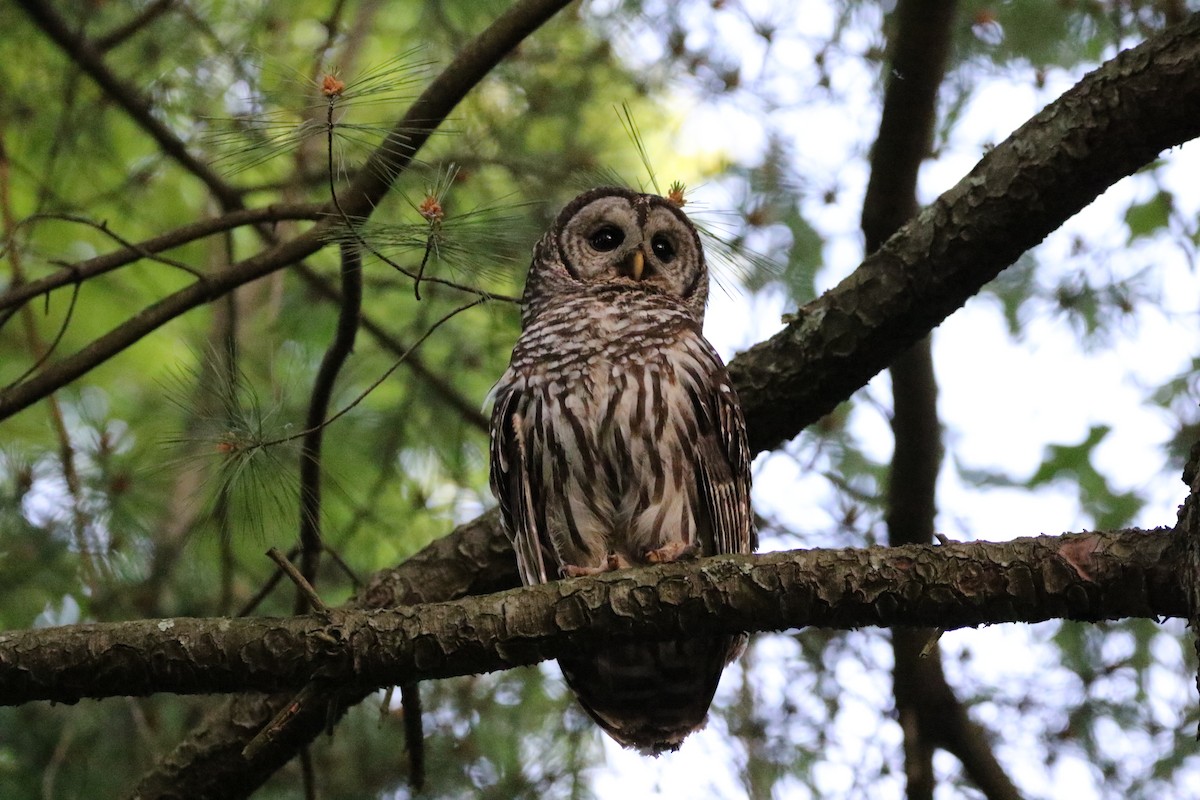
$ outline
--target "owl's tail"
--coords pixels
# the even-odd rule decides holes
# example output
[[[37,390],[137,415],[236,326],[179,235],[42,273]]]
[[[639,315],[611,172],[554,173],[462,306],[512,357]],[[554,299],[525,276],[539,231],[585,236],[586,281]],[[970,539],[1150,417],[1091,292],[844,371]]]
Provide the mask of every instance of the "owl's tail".
[[[660,642],[634,642],[620,643],[559,658],[559,663],[568,684],[585,710],[618,743],[650,756],[676,750],[689,734],[703,727],[723,669],[744,648],[745,636],[720,636]]]

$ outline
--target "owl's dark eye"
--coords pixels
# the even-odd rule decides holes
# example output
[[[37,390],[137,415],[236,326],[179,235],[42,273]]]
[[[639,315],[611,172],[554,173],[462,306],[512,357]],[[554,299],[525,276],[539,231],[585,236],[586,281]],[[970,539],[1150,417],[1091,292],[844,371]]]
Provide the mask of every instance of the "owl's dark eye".
[[[590,235],[589,242],[592,248],[597,251],[604,252],[608,252],[617,248],[624,241],[624,233],[617,227],[613,225],[605,225]]]
[[[673,260],[676,254],[675,248],[671,241],[664,234],[658,234],[652,238],[651,245],[653,253],[660,262],[664,263],[668,263]]]

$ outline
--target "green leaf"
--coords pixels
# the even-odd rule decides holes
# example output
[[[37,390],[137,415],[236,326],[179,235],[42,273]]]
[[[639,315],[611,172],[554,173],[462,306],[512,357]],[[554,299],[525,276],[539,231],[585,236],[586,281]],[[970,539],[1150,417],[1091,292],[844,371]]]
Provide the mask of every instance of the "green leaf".
[[[1126,224],[1129,229],[1129,242],[1131,243],[1138,239],[1151,237],[1166,226],[1174,206],[1174,196],[1168,191],[1159,191],[1147,201],[1132,205],[1126,210],[1124,218]]]

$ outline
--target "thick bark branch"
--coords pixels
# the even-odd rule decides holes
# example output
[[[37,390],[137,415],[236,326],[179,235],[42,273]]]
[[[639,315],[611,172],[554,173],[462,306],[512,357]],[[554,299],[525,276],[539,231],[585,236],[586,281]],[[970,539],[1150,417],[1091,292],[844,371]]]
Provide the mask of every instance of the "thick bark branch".
[[[750,443],[755,451],[776,447],[828,412],[949,315],[1001,271],[1111,185],[1153,161],[1161,151],[1200,136],[1200,15],[1193,15],[1182,24],[1158,34],[1097,69],[998,145],[962,180],[898,232],[841,284],[803,308],[788,328],[734,360],[729,367],[751,424]]]
[[[1090,620],[1187,615],[1169,530],[1136,530],[944,545],[798,551],[752,556],[732,556],[606,574],[457,600],[375,612],[343,611],[289,618],[169,619],[81,625],[0,633],[0,703],[137,695],[159,692],[202,693],[299,688],[315,680],[354,690],[510,668],[556,657],[564,649],[618,638],[686,636],[700,630],[711,632],[761,631],[813,626],[840,628],[906,625],[952,628],[1007,622],[1034,622],[1057,618]]]

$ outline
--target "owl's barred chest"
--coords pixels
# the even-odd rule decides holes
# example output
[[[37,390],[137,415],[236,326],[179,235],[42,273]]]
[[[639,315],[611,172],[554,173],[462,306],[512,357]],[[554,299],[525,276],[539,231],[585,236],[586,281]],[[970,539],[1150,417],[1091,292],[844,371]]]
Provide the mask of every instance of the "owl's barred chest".
[[[684,311],[668,306],[633,307],[583,302],[567,302],[534,319],[522,334],[514,350],[511,367],[513,379],[525,389],[540,394],[559,397],[566,393],[606,394],[617,386],[625,384],[631,374],[673,381],[676,364],[681,360],[693,360],[696,355],[688,340],[702,341],[697,324]]]

